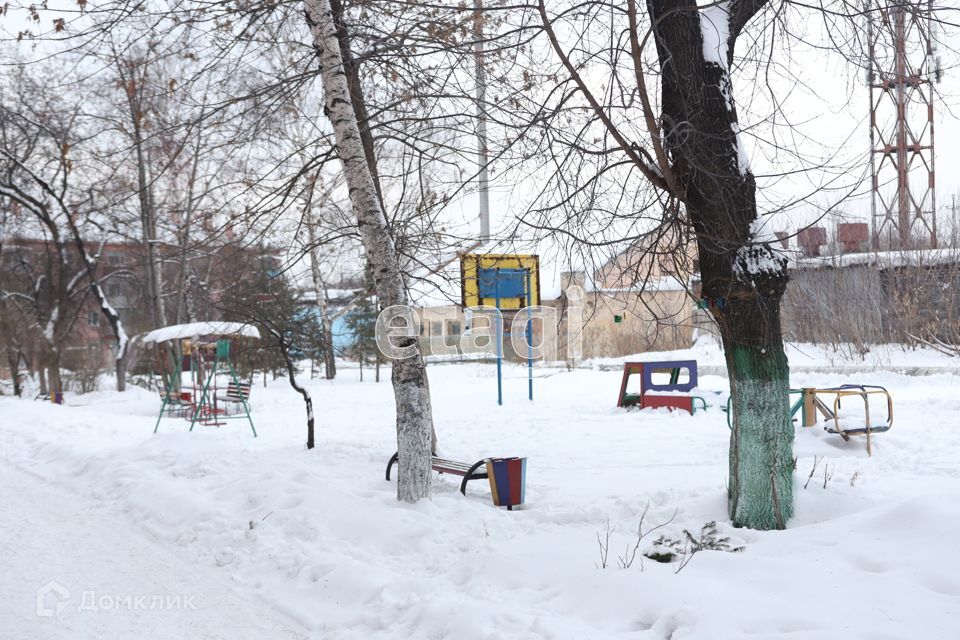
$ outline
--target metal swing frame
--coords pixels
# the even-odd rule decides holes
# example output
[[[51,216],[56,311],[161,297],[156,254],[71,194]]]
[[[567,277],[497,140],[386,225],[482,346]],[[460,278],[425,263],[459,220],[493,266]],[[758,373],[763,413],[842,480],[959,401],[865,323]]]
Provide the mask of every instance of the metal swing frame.
[[[221,426],[225,420],[246,418],[255,438],[257,434],[252,418],[247,396],[241,391],[234,397],[227,399],[218,396],[217,375],[227,375],[235,389],[241,390],[243,385],[230,357],[230,340],[223,335],[240,335],[248,337],[260,337],[254,327],[232,323],[222,323],[224,331],[208,331],[202,335],[209,338],[205,341],[199,336],[189,337],[185,334],[192,325],[182,325],[166,328],[176,330],[171,334],[153,338],[149,333],[145,341],[157,343],[180,339],[187,347],[184,351],[191,354],[190,369],[193,380],[193,394],[188,404],[180,396],[174,393],[183,377],[183,357],[176,360],[168,383],[161,393],[163,402],[153,431],[157,433],[163,417],[173,414],[171,407],[176,406],[182,418],[190,418],[190,433],[197,424],[212,426]],[[221,401],[239,404],[243,410],[231,416],[218,406]],[[203,352],[213,350],[212,360],[205,360]]]

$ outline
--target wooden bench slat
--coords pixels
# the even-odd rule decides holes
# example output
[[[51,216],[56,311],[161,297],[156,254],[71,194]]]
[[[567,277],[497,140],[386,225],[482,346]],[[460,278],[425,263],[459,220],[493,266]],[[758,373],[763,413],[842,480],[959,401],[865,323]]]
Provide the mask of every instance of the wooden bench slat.
[[[251,382],[241,382],[238,384],[231,380],[228,384],[227,389],[224,395],[218,397],[222,400],[239,403],[244,401],[249,400],[252,384]]]
[[[445,459],[433,458],[432,463],[432,468],[437,471],[443,473],[445,472],[456,475],[465,475],[470,469],[471,465],[464,463]]]
[[[431,469],[442,474],[446,473],[463,477],[460,490],[465,495],[466,483],[471,480],[482,479],[487,479],[488,475],[484,464],[487,460],[486,458],[475,463],[473,465],[457,461],[439,458],[434,455],[431,460]],[[390,459],[388,463],[385,476],[389,482],[392,466],[398,462],[398,455],[395,453]]]

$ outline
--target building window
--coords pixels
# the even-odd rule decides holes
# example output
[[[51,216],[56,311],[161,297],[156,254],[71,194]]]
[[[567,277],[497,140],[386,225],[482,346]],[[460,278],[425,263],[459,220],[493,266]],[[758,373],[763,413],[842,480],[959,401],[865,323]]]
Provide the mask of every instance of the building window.
[[[431,336],[438,337],[442,336],[442,322],[438,321],[432,321],[431,324]]]
[[[87,321],[89,325],[94,327],[99,326],[100,315],[99,311],[95,310],[90,310],[87,317]]]
[[[457,336],[461,334],[461,327],[460,322],[449,322],[448,325],[448,334],[453,336]]]
[[[117,253],[109,253],[107,257],[109,266],[117,266],[121,263],[122,259],[121,255]]]

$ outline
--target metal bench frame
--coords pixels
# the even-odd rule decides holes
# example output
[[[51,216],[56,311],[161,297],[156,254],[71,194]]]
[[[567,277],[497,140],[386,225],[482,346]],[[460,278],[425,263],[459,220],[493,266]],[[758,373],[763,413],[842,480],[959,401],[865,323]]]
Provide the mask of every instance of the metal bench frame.
[[[471,480],[484,479],[489,479],[485,466],[489,458],[485,458],[471,464],[440,458],[436,456],[432,456],[431,464],[432,470],[436,471],[441,474],[445,473],[463,477],[460,488],[461,493],[465,495],[467,483]],[[398,453],[394,453],[391,457],[386,468],[385,477],[387,481],[391,481],[391,470],[394,465],[398,463]],[[483,471],[478,470],[483,467]]]

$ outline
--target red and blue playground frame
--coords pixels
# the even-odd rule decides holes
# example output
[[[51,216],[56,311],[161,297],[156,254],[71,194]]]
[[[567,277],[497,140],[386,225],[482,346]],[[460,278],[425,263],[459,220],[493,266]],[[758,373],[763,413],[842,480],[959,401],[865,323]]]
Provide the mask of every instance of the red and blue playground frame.
[[[699,401],[702,410],[707,408],[704,398],[690,394],[698,385],[697,370],[697,362],[693,360],[680,360],[676,361],[625,362],[617,407],[639,406],[641,408],[656,408],[681,409],[693,414]],[[632,375],[641,375],[641,389],[639,394],[627,393],[628,381]],[[665,372],[670,374],[670,383],[660,384],[654,382],[653,373]],[[680,375],[685,369],[687,373],[687,380],[680,383]]]

